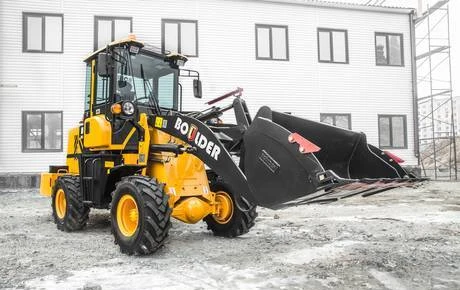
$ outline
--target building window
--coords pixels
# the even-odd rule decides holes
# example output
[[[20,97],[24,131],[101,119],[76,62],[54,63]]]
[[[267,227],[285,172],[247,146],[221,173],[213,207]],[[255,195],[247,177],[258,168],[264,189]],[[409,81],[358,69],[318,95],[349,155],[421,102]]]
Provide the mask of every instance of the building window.
[[[23,52],[55,53],[63,53],[63,14],[57,14],[29,13],[23,13]]]
[[[22,152],[49,151],[62,151],[62,112],[48,112],[26,111],[22,111]]]
[[[94,33],[94,51],[105,46],[109,43],[115,40],[125,38],[132,32],[132,17],[122,17],[100,16],[95,16]]]
[[[375,33],[375,43],[376,63],[377,65],[392,66],[404,66],[403,47],[403,34],[387,33]]]
[[[194,20],[184,20],[162,19],[162,48],[163,52],[172,51],[185,55],[189,57],[198,57],[198,22]]]
[[[407,123],[405,115],[378,115],[379,135],[379,148],[407,148]]]
[[[345,64],[349,62],[348,51],[348,37],[347,30],[343,30],[322,28],[318,28],[318,58],[319,62],[338,63],[343,63]]]
[[[321,113],[320,116],[320,121],[327,124],[341,128],[347,129],[351,130],[351,114],[328,114],[330,113],[325,114]]]
[[[281,60],[285,61],[289,60],[288,35],[288,26],[270,25],[256,24],[256,59],[265,60]]]

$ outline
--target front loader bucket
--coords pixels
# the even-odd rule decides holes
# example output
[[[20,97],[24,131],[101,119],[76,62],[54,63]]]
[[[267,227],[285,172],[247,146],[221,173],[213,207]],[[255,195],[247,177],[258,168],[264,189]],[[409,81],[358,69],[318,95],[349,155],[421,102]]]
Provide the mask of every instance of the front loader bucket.
[[[242,166],[248,181],[253,196],[259,205],[275,209],[302,203],[325,202],[337,200],[341,198],[360,194],[367,196],[396,187],[409,185],[418,180],[409,174],[387,154],[379,149],[367,143],[365,134],[347,130],[273,111],[267,107],[262,107],[253,122],[244,135],[244,149]]]

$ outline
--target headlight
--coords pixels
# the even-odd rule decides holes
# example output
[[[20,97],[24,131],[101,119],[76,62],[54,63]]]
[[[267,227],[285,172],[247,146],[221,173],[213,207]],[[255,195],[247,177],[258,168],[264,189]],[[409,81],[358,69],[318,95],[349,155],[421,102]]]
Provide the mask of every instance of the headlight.
[[[135,107],[133,103],[128,101],[127,101],[123,103],[122,108],[124,114],[128,116],[129,116],[133,115],[135,111]]]

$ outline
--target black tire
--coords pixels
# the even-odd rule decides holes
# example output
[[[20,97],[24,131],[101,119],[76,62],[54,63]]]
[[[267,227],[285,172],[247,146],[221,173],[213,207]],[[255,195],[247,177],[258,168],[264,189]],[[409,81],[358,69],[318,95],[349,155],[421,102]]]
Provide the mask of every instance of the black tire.
[[[86,226],[89,216],[90,208],[84,204],[80,197],[80,180],[78,176],[62,176],[57,179],[56,184],[53,190],[52,199],[52,203],[53,217],[58,229],[64,231],[68,232],[80,230]],[[66,206],[65,214],[63,218],[60,218],[57,213],[56,204],[56,198],[57,192],[61,189],[64,191]]]
[[[130,176],[122,179],[116,186],[115,190],[112,194],[113,197],[111,207],[111,220],[112,230],[115,240],[115,244],[118,244],[122,253],[141,255],[146,255],[156,252],[164,243],[171,226],[170,217],[172,211],[168,204],[168,195],[164,193],[164,186],[157,183],[155,179],[142,176]],[[119,201],[125,195],[129,195],[135,200],[138,212],[138,223],[135,232],[132,236],[127,236],[122,233],[118,224],[117,217],[117,210]]]
[[[233,204],[233,214],[231,218],[228,222],[224,224],[218,223],[212,215],[209,215],[203,219],[206,222],[208,230],[211,230],[215,236],[219,236],[233,238],[248,233],[251,228],[255,225],[255,220],[257,216],[256,207],[248,204],[244,205],[252,208],[248,211],[242,211],[237,207],[235,205],[234,196],[228,185],[222,181],[216,181],[211,183],[211,190],[214,192],[223,191],[227,193],[231,197]]]

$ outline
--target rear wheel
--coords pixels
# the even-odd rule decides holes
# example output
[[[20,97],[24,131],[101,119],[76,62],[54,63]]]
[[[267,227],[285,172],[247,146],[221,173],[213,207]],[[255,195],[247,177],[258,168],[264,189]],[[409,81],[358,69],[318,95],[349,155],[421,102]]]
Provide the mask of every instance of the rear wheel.
[[[129,254],[147,255],[157,251],[164,243],[169,231],[171,224],[170,222],[171,210],[168,204],[168,196],[164,193],[163,186],[158,184],[155,179],[142,176],[131,176],[122,179],[117,185],[113,195],[111,210],[111,218],[112,230],[115,239],[115,243],[119,245],[121,252]]]
[[[248,204],[244,206],[252,208],[248,211],[242,211],[237,207],[235,205],[234,197],[228,185],[221,181],[216,181],[211,184],[211,190],[216,193],[216,201],[219,205],[218,213],[213,215],[209,215],[203,220],[207,223],[208,229],[212,231],[214,235],[226,237],[236,237],[247,233],[255,224],[255,220],[257,216],[256,207]]]
[[[58,229],[65,231],[74,231],[82,229],[86,225],[89,218],[89,213],[90,209],[88,206],[84,205],[80,197],[80,184],[79,177],[75,176],[62,176],[57,179],[52,196],[52,201],[53,217]]]

